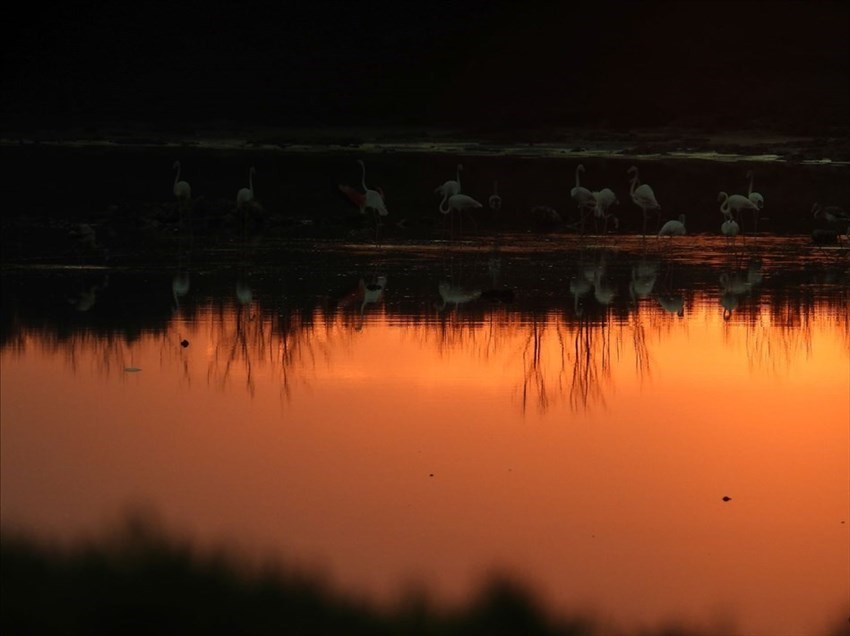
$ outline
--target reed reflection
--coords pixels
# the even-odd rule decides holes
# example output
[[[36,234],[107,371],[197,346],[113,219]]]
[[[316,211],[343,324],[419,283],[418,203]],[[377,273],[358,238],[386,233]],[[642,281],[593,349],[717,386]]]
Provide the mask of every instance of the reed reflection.
[[[720,337],[727,348],[741,351],[752,371],[785,372],[810,353],[815,331],[829,329],[844,351],[850,349],[847,272],[840,262],[807,269],[787,269],[753,254],[722,261],[711,267],[691,267],[666,255],[626,254],[606,249],[582,250],[564,268],[561,289],[514,295],[505,278],[522,288],[524,273],[497,251],[460,263],[446,262],[438,283],[426,271],[398,269],[394,276],[399,293],[387,304],[388,277],[376,266],[329,306],[325,295],[281,295],[275,278],[251,276],[257,268],[246,244],[235,267],[204,279],[215,295],[188,303],[191,251],[179,252],[169,295],[163,307],[143,294],[151,287],[120,272],[88,273],[89,285],[61,317],[40,296],[28,293],[28,287],[68,287],[55,273],[35,283],[3,286],[22,295],[5,306],[18,308],[4,335],[4,347],[16,347],[21,355],[37,343],[64,356],[75,373],[87,364],[108,378],[128,368],[161,369],[178,364],[182,383],[193,386],[199,377],[220,390],[238,386],[253,397],[260,386],[273,380],[287,400],[298,395],[294,387],[308,385],[319,367],[332,376],[342,354],[359,346],[361,332],[374,330],[385,341],[404,333],[403,346],[392,355],[413,359],[435,351],[444,365],[469,364],[485,372],[495,363],[509,376],[520,411],[548,412],[561,402],[576,411],[605,406],[614,384],[626,376],[645,384],[668,353],[665,340],[686,337],[691,326],[717,319]],[[156,349],[156,360],[138,361]]]

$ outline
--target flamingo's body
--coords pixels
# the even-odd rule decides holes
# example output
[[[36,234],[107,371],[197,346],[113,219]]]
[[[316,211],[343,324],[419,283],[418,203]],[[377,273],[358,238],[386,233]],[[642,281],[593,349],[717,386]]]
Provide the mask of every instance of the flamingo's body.
[[[581,186],[580,181],[580,174],[585,172],[584,164],[579,164],[576,169],[575,174],[575,185],[571,190],[570,197],[576,204],[579,210],[582,222],[583,220],[585,211],[596,209],[596,199],[593,194],[588,188]]]
[[[721,211],[725,216],[730,217],[732,212],[739,214],[745,210],[758,212],[758,208],[752,200],[744,195],[734,194],[730,196],[725,192],[718,193],[718,202],[721,203]]]
[[[238,210],[253,203],[254,197],[253,177],[255,174],[255,169],[252,165],[249,170],[249,187],[244,187],[238,190],[236,198],[236,206]]]
[[[364,214],[370,209],[374,211],[381,216],[388,216],[388,211],[385,204],[385,197],[382,189],[371,189],[367,187],[365,179],[366,170],[365,163],[361,160],[357,160],[361,167],[361,171],[362,177],[361,182],[363,193],[347,185],[339,184],[338,188],[341,193]]]
[[[457,211],[461,212],[468,209],[483,208],[482,204],[470,196],[463,194],[456,194],[446,198],[444,198],[439,207],[441,213],[448,214],[453,211]]]
[[[721,232],[724,236],[732,238],[738,235],[740,231],[740,227],[738,223],[733,219],[731,217],[727,217],[725,221],[721,225]]]
[[[650,210],[659,210],[660,212],[661,207],[656,198],[653,189],[647,184],[640,184],[638,168],[632,165],[626,173],[630,175],[630,196],[632,200],[637,206],[641,208],[643,215],[643,234],[646,235],[647,212]]]
[[[462,164],[458,164],[456,170],[456,179],[446,181],[435,189],[435,194],[439,194],[443,199],[445,199],[454,195],[461,193],[461,187],[460,174],[463,169]]]
[[[488,205],[491,210],[497,211],[501,209],[502,202],[501,198],[498,193],[498,181],[494,181],[494,190],[488,199]]]
[[[175,161],[173,164],[173,168],[176,172],[173,184],[173,192],[180,205],[188,203],[191,198],[191,185],[186,181],[180,179],[181,173],[181,165],[180,161]]]
[[[677,220],[671,220],[666,222],[661,228],[658,233],[658,237],[667,236],[682,236],[686,234],[685,219],[685,215],[681,214]]]
[[[850,235],[850,216],[843,208],[836,206],[822,206],[818,203],[814,203],[812,209],[813,218],[823,218],[831,228],[839,234]]]

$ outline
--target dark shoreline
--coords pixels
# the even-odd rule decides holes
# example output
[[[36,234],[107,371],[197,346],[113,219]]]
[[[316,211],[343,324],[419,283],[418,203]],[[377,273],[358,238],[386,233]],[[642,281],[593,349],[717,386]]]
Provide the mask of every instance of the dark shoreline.
[[[628,156],[676,153],[713,153],[751,157],[774,156],[779,160],[795,162],[814,161],[850,162],[850,130],[826,129],[819,134],[789,132],[767,129],[735,129],[716,131],[698,128],[666,127],[621,129],[551,127],[498,131],[463,128],[385,127],[295,127],[243,126],[224,123],[177,127],[143,124],[124,123],[89,125],[63,128],[49,127],[25,127],[0,130],[0,145],[51,143],[59,144],[139,146],[215,147],[247,150],[277,148],[287,152],[307,148],[332,151],[344,149],[378,152],[419,149],[432,152],[442,147],[465,152],[476,151],[496,155],[519,148],[551,150],[563,153],[611,154]]]

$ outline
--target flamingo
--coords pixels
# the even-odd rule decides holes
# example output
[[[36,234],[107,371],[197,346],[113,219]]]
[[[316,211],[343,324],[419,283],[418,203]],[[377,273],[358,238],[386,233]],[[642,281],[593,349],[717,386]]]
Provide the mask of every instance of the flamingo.
[[[604,188],[601,190],[592,192],[595,202],[594,211],[595,223],[597,219],[604,219],[603,232],[607,232],[607,227],[608,219],[614,217],[616,226],[618,226],[617,218],[607,212],[612,205],[619,205],[619,201],[615,193],[609,188]]]
[[[462,164],[457,164],[456,173],[456,180],[448,180],[434,190],[435,194],[439,194],[444,199],[453,195],[461,193],[461,187],[460,174],[463,169]]]
[[[181,208],[189,203],[191,199],[191,185],[186,181],[180,179],[181,171],[181,162],[178,160],[173,163],[173,168],[176,172],[173,187],[173,192],[178,202],[178,206]]]
[[[764,197],[758,192],[753,192],[753,186],[754,174],[752,170],[748,170],[746,175],[749,180],[748,191],[747,198],[755,205],[754,220],[754,233],[757,232],[759,217],[759,212],[764,206]]]
[[[358,159],[357,161],[361,168],[361,184],[363,191],[362,193],[347,185],[339,184],[338,188],[346,198],[358,208],[361,214],[365,214],[366,210],[370,209],[374,212],[375,218],[376,244],[378,239],[378,233],[379,223],[378,216],[388,216],[388,211],[385,204],[385,196],[382,189],[370,189],[366,184],[366,169],[364,160]]]
[[[738,235],[740,231],[740,226],[729,214],[721,225],[721,233],[725,236],[729,238],[733,238]]]
[[[818,203],[814,203],[812,207],[812,213],[814,218],[823,218],[830,227],[838,235],[846,235],[850,236],[850,217],[844,209],[838,206],[822,206]]]
[[[657,201],[653,189],[647,184],[643,184],[639,185],[639,172],[637,166],[631,166],[626,173],[630,175],[630,195],[632,200],[637,206],[641,208],[643,215],[643,235],[646,236],[647,210],[661,210],[661,206]]]
[[[748,195],[747,195],[750,200],[759,210],[763,208],[764,204],[764,197],[758,192],[753,192],[753,188],[754,174],[752,170],[747,170],[746,176],[749,180],[748,191]]]
[[[738,214],[740,219],[740,215],[743,210],[749,210],[758,213],[758,208],[755,203],[746,196],[737,194],[729,195],[725,192],[719,192],[717,200],[721,205],[721,211],[727,218],[731,218],[733,212]]]
[[[444,215],[456,211],[460,214],[470,209],[483,208],[482,204],[470,196],[463,194],[455,194],[446,198],[445,195],[439,206],[439,211]]]
[[[575,201],[579,210],[581,226],[583,230],[583,224],[584,214],[587,210],[596,209],[596,200],[592,192],[587,188],[580,185],[580,174],[585,172],[584,164],[580,164],[576,167],[575,174],[575,187],[572,188],[570,195],[572,200]]]
[[[252,204],[254,197],[253,178],[256,172],[254,166],[251,166],[249,170],[249,187],[244,187],[238,190],[236,198],[236,205],[237,209],[241,209],[245,206]]]
[[[658,233],[658,237],[667,236],[682,236],[686,234],[685,221],[685,214],[680,214],[677,220],[671,220],[666,222],[661,228]]]
[[[494,180],[493,192],[488,199],[488,204],[491,210],[497,211],[501,209],[502,202],[501,198],[498,193],[498,181]]]
[[[371,209],[381,216],[388,216],[388,211],[385,205],[385,196],[383,190],[379,188],[377,190],[368,188],[365,177],[366,173],[365,162],[359,159],[357,161],[361,168],[362,177],[361,182],[363,193],[347,185],[339,184],[338,188],[346,197],[346,198],[358,208],[362,214],[365,214],[366,210]]]

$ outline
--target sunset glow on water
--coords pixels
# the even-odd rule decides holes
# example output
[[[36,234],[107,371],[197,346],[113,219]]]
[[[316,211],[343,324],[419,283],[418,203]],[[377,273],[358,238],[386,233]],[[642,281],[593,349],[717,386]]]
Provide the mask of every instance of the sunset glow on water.
[[[178,312],[160,333],[146,332],[132,342],[80,333],[64,339],[31,329],[2,351],[2,522],[62,540],[96,532],[132,504],[150,503],[167,525],[205,545],[227,544],[242,551],[323,569],[341,589],[381,601],[395,601],[409,586],[422,585],[441,601],[460,602],[492,571],[508,571],[527,583],[558,611],[588,612],[609,623],[649,626],[677,618],[696,625],[734,624],[740,633],[805,633],[825,629],[850,594],[850,352],[846,312],[824,303],[797,326],[762,311],[756,321],[734,315],[727,321],[715,296],[697,295],[682,317],[665,313],[649,298],[625,319],[570,321],[555,312],[532,319],[497,306],[482,314],[463,304],[440,309],[432,303],[418,316],[391,315],[384,302],[284,321],[261,311],[259,304],[199,307],[190,319]]]

